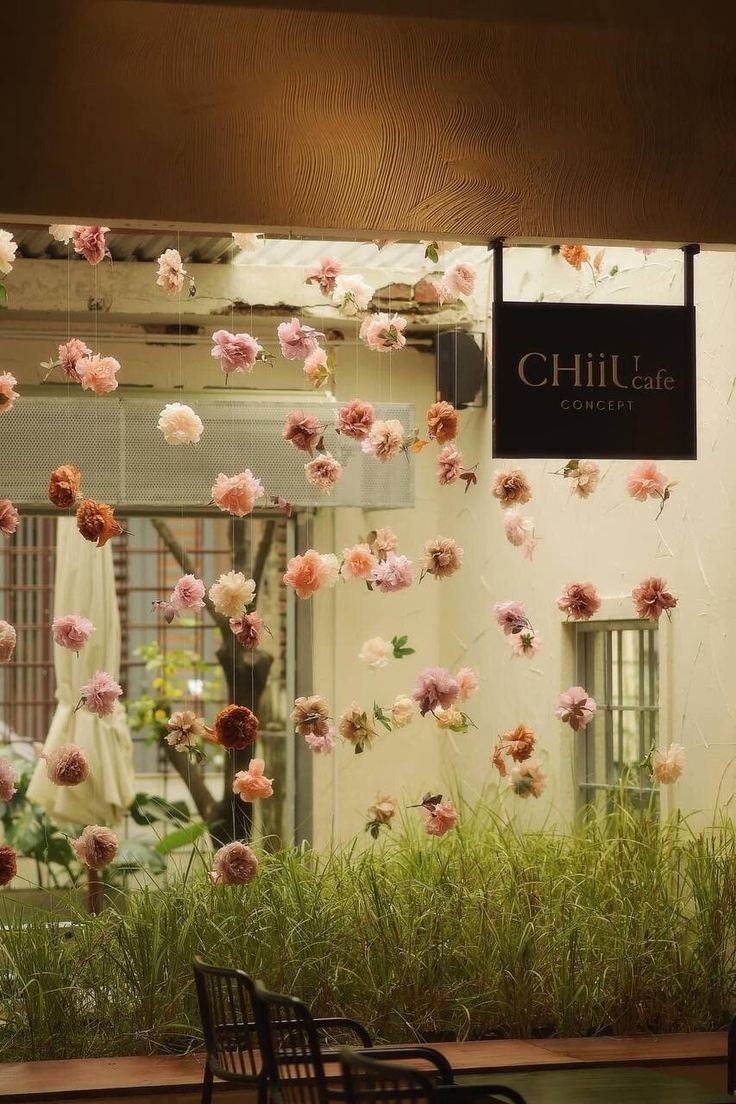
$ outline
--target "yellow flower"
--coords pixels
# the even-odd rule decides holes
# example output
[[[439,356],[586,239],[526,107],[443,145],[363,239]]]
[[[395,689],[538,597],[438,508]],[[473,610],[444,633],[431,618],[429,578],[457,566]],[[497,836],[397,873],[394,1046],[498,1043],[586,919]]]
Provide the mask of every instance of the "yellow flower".
[[[154,715],[154,719],[159,723],[168,719],[168,713],[162,709],[157,709]]]

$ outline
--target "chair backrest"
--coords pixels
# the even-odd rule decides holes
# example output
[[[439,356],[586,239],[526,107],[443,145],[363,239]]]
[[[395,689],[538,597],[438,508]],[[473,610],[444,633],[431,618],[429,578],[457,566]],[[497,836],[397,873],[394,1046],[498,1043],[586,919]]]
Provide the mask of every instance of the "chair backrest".
[[[318,1030],[308,1009],[301,1001],[288,995],[272,993],[256,985],[256,1008],[260,1045],[263,1053],[270,1094],[281,1104],[325,1104],[328,1098],[327,1083]]]
[[[428,1104],[432,1101],[435,1083],[426,1073],[397,1063],[369,1058],[347,1049],[341,1049],[340,1055],[346,1104]]]
[[[209,1067],[212,1073],[221,1078],[262,1088],[265,1083],[266,1073],[260,1050],[256,1022],[254,981],[243,971],[212,966],[195,959],[193,967],[202,1026]]]

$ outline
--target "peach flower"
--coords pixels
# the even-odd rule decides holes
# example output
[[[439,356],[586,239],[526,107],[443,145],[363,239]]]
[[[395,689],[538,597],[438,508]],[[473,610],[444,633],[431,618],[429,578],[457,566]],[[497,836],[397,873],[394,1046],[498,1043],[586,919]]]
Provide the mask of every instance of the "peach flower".
[[[589,253],[585,246],[578,244],[564,244],[560,246],[560,254],[564,260],[576,270],[579,271],[583,263],[588,263],[590,259]]]
[[[322,435],[322,427],[318,418],[314,415],[307,415],[302,409],[288,412],[282,434],[283,439],[290,442],[294,448],[311,456]]]
[[[425,833],[432,836],[442,836],[454,828],[457,824],[459,817],[453,801],[449,800],[443,803],[423,807],[424,825]]]
[[[519,469],[512,469],[507,471],[496,471],[492,478],[491,493],[500,503],[502,507],[507,508],[511,506],[526,504],[532,497],[531,487],[524,473]]]
[[[368,808],[367,813],[370,823],[378,825],[388,825],[394,817],[396,812],[396,801],[391,795],[379,792],[373,805]]]
[[[157,259],[158,267],[156,284],[164,289],[168,295],[174,295],[182,291],[187,274],[179,251],[169,247]]]
[[[560,694],[556,716],[564,723],[569,724],[573,731],[578,731],[588,725],[594,718],[597,708],[596,702],[583,687],[575,686]]]
[[[72,242],[75,253],[82,256],[92,265],[96,265],[102,261],[105,256],[110,256],[105,239],[105,235],[111,228],[102,226],[76,226],[72,235]]]
[[[304,360],[318,349],[318,339],[324,335],[312,327],[302,323],[298,318],[294,317],[289,321],[280,323],[277,329],[277,334],[282,355],[289,360]]]
[[[457,411],[448,401],[436,401],[427,411],[426,420],[429,437],[442,445],[457,438],[459,422]]]
[[[176,402],[165,405],[159,416],[158,427],[168,444],[191,444],[198,443],[202,435],[204,427],[200,418],[190,406]]]
[[[627,489],[630,496],[640,502],[644,502],[649,497],[663,499],[668,489],[668,478],[658,467],[655,461],[643,461],[632,468],[628,474],[626,480]]]
[[[78,653],[88,641],[95,628],[91,621],[85,617],[74,614],[68,614],[54,618],[52,625],[52,633],[55,644]]]
[[[220,361],[220,365],[226,377],[232,373],[250,373],[263,353],[262,348],[256,339],[246,332],[234,334],[221,328],[212,334],[213,347],[211,351],[211,356]]]
[[[664,611],[670,616],[669,611],[676,607],[678,599],[669,591],[666,581],[660,577],[649,577],[633,589],[632,596],[637,613],[640,618],[658,621]]]
[[[371,580],[379,591],[386,593],[398,591],[410,587],[413,581],[413,564],[406,556],[389,552],[384,559],[379,559],[373,569]]]
[[[305,464],[305,472],[307,481],[322,493],[329,494],[337,482],[342,472],[342,465],[328,452],[324,452]]]
[[[243,517],[251,513],[257,500],[263,497],[265,493],[262,482],[248,469],[231,477],[219,472],[211,491],[212,501],[222,511],[237,517]]]
[[[10,500],[6,499],[0,499],[0,534],[9,537],[15,533],[18,527],[20,519],[19,513]]]
[[[339,407],[337,429],[340,434],[361,442],[367,438],[375,421],[375,409],[373,404],[355,399]]]
[[[356,315],[367,309],[374,294],[374,289],[359,275],[347,275],[339,274],[336,279],[332,298],[333,304],[339,308],[345,315]]]
[[[477,675],[473,669],[468,667],[459,669],[455,677],[459,687],[458,701],[462,703],[468,700],[473,693],[479,688],[479,680]]]
[[[8,845],[4,845],[0,847],[0,887],[4,887],[10,883],[17,873],[17,858],[16,853],[13,848]]]
[[[401,450],[404,444],[404,428],[400,421],[393,419],[381,421],[377,420],[372,425],[368,435],[362,442],[363,451],[376,457],[380,462],[384,463],[395,457]]]
[[[367,544],[359,544],[343,550],[343,561],[341,567],[341,573],[344,577],[362,580],[369,580],[378,561]]]
[[[396,729],[402,728],[409,724],[413,718],[416,712],[416,704],[413,699],[405,695],[398,695],[395,700],[390,710],[389,715],[392,726]]]
[[[388,554],[398,549],[398,538],[389,527],[381,527],[368,534],[367,542],[373,554],[380,560],[385,560]]]
[[[79,506],[76,513],[77,527],[81,535],[87,540],[96,544],[98,548],[103,547],[110,538],[123,534],[123,530],[115,518],[113,509],[107,503],[99,503],[90,499],[85,499]]]
[[[449,672],[446,668],[437,666],[426,668],[420,672],[411,697],[419,704],[421,716],[433,711],[439,706],[446,709],[453,705],[458,699],[460,692],[459,682]]]
[[[333,584],[333,566],[330,560],[313,549],[309,549],[304,554],[293,557],[288,561],[287,570],[283,577],[283,582],[287,585],[293,587],[299,598],[307,598],[323,587]]]
[[[557,603],[559,610],[566,613],[568,617],[575,621],[588,620],[598,611],[601,605],[601,601],[597,591],[591,582],[581,583],[573,582],[566,585]]]
[[[17,772],[7,757],[0,756],[0,801],[9,803],[16,791]]]
[[[374,669],[378,669],[386,666],[393,655],[393,647],[391,643],[382,638],[377,636],[369,639],[364,642],[358,654],[358,658],[367,665]]]
[[[78,839],[70,841],[72,847],[79,859],[91,869],[97,871],[110,864],[115,858],[118,852],[119,846],[117,837],[113,831],[107,827],[96,825],[87,825]]]
[[[176,612],[180,612],[184,610],[198,611],[204,608],[205,585],[203,581],[190,574],[186,574],[177,581],[171,595],[171,604]]]
[[[332,374],[332,370],[328,353],[323,348],[318,348],[312,353],[306,357],[303,363],[303,371],[307,379],[315,389],[319,388],[329,379]]]
[[[323,296],[329,296],[333,294],[337,277],[342,273],[342,267],[339,261],[330,257],[322,257],[317,265],[307,271],[305,278],[305,283],[318,285]]]
[[[194,746],[195,742],[204,738],[206,734],[206,727],[203,719],[191,710],[175,711],[167,721],[165,738],[166,743],[177,751],[182,753],[186,752]]]
[[[8,663],[12,658],[16,646],[17,638],[17,634],[15,628],[8,622],[4,620],[0,620],[0,663]]]
[[[4,372],[0,374],[0,413],[4,413],[11,410],[16,400],[19,398],[19,393],[14,390],[17,381],[16,377],[9,372]]]
[[[76,370],[83,390],[91,390],[98,396],[107,394],[117,389],[118,385],[117,374],[120,369],[120,364],[114,357],[93,355],[83,357],[76,362]]]
[[[230,630],[236,638],[239,644],[247,650],[253,650],[258,647],[265,627],[264,620],[258,612],[254,611],[250,613],[243,613],[229,619]]]
[[[440,486],[449,485],[458,480],[462,472],[464,459],[463,455],[454,444],[447,444],[442,448],[437,457],[437,479]]]
[[[535,655],[541,645],[541,637],[535,631],[530,628],[526,628],[515,634],[510,636],[510,644],[515,657],[530,657]]]
[[[90,712],[100,717],[109,716],[113,711],[118,700],[122,693],[122,687],[106,672],[97,670],[81,688],[80,695],[86,709]]]
[[[215,886],[229,886],[247,884],[255,878],[258,868],[258,860],[252,849],[247,845],[239,841],[235,841],[221,847],[215,854],[213,860],[213,868],[210,872],[210,879]]]
[[[59,509],[70,509],[76,502],[81,482],[81,473],[78,467],[72,464],[58,466],[50,475],[48,495],[50,501]]]
[[[663,784],[671,784],[677,781],[683,773],[686,761],[685,747],[677,743],[671,743],[668,749],[656,749],[652,757],[651,773],[653,782]]]
[[[464,552],[453,538],[447,538],[439,536],[426,542],[424,552],[423,571],[434,576],[436,580],[448,578],[458,571],[462,563]]]
[[[541,765],[535,760],[530,759],[512,767],[509,773],[508,784],[515,794],[523,798],[531,796],[538,798],[547,786],[547,778],[542,769]]]
[[[241,615],[244,609],[251,604],[254,599],[256,588],[255,580],[247,579],[242,572],[230,571],[220,575],[215,583],[210,586],[209,597],[218,613],[229,618],[235,618]]]
[[[475,288],[477,271],[473,265],[460,261],[456,261],[445,271],[442,282],[447,292],[454,297],[472,294]]]
[[[65,787],[71,787],[84,783],[90,775],[90,765],[85,752],[79,745],[72,743],[65,743],[51,751],[39,750],[39,758],[45,760],[47,774],[50,781],[55,785]]]
[[[403,348],[406,344],[406,339],[404,333],[407,323],[405,318],[396,314],[391,315],[379,312],[372,315],[365,319],[360,328],[359,336],[370,349],[379,352],[386,352]]]
[[[246,770],[237,772],[233,779],[232,787],[233,793],[238,794],[242,800],[247,802],[262,798],[267,798],[273,796],[273,779],[269,779],[264,776],[265,762],[262,758],[252,758]]]
[[[80,379],[77,369],[78,361],[93,356],[92,350],[81,339],[72,338],[58,346],[58,362],[64,374],[70,382],[79,383]]]

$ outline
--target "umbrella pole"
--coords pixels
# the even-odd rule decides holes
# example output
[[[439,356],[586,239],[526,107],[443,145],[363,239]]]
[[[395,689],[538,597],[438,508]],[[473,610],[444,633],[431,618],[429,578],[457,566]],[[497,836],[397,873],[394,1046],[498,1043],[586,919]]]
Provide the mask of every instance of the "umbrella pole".
[[[88,912],[93,915],[97,915],[101,911],[102,905],[102,882],[99,876],[99,872],[90,868],[88,872],[87,883],[87,904]]]

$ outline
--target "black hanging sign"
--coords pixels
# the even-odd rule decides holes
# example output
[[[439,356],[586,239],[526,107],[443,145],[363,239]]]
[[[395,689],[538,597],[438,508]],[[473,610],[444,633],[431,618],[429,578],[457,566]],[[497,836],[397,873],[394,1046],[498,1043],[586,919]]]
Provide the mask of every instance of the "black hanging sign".
[[[696,459],[697,453],[695,337],[695,309],[693,303],[693,259],[697,246],[685,248],[685,306],[503,302],[502,290],[502,244],[494,244],[493,364],[493,456],[508,458],[563,458]]]

